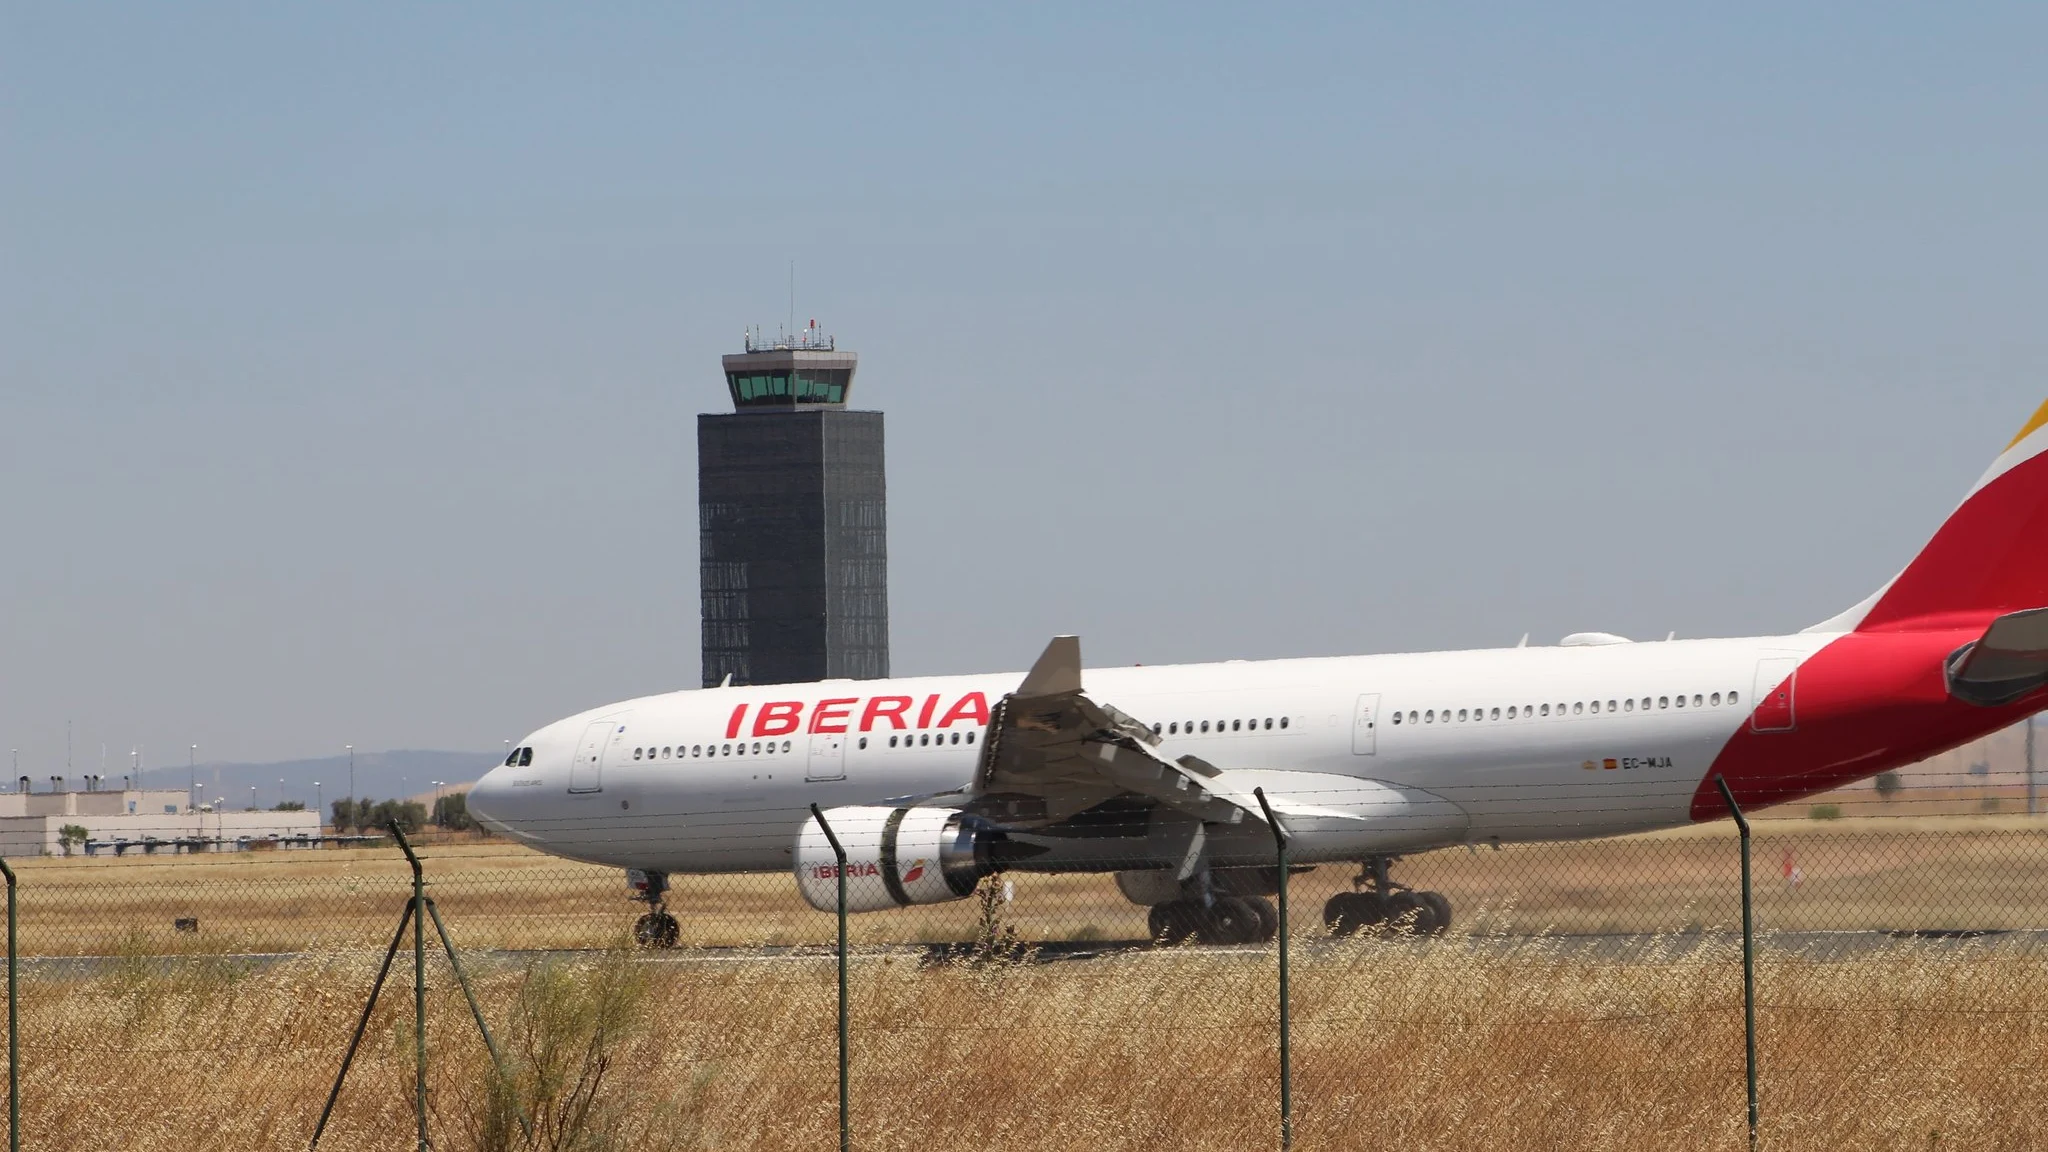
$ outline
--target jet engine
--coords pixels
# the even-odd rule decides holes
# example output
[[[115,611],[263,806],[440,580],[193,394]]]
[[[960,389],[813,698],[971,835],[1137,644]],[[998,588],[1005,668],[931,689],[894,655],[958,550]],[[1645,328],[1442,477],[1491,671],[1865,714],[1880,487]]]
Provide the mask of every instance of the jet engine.
[[[950,808],[849,806],[827,810],[824,816],[846,853],[847,911],[863,912],[956,900],[971,894],[980,880],[1022,849],[1028,854],[1038,850],[1008,843],[1005,832]],[[818,820],[811,816],[802,826],[794,850],[794,871],[801,895],[811,906],[824,912],[837,910],[838,860]]]

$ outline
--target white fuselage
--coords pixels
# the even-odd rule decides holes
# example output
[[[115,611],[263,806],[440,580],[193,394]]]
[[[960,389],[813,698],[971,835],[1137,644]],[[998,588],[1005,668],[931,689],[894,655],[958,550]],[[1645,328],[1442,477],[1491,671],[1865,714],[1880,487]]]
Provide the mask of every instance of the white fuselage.
[[[1456,827],[1435,824],[1402,851],[1462,841],[1559,839],[1609,835],[1686,824],[1696,790],[1762,694],[1836,635],[1804,633],[1790,636],[1091,669],[1084,676],[1087,693],[1158,730],[1167,757],[1192,756],[1248,778],[1283,772],[1352,778],[1427,792],[1462,811]],[[787,868],[794,837],[812,803],[826,809],[964,789],[974,777],[990,707],[1019,684],[1021,673],[677,691],[595,708],[542,728],[521,744],[531,756],[491,771],[471,795],[470,806],[497,828],[553,854],[624,867],[674,872],[760,871]]]

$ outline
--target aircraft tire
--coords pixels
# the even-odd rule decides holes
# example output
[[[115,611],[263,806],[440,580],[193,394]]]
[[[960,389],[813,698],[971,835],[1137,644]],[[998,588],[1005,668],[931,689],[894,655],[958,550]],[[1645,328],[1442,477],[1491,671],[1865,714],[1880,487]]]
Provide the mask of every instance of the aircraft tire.
[[[1155,943],[1169,946],[1178,944],[1196,935],[1198,906],[1187,900],[1176,900],[1152,906],[1148,914],[1148,929],[1150,937]]]
[[[642,948],[672,948],[678,943],[680,932],[679,922],[673,915],[666,912],[650,912],[643,915],[634,923],[634,940]]]
[[[1387,913],[1386,922],[1388,927],[1397,933],[1418,936],[1430,934],[1429,928],[1434,919],[1434,911],[1415,891],[1398,891],[1386,898]]]
[[[1273,902],[1263,896],[1252,896],[1242,898],[1254,913],[1257,923],[1257,931],[1254,937],[1255,942],[1269,942],[1275,938],[1279,927],[1278,914]]]
[[[1215,898],[1207,909],[1200,910],[1197,933],[1200,942],[1215,945],[1235,945],[1248,943],[1257,938],[1260,925],[1259,916],[1244,898],[1223,896]]]
[[[1427,928],[1423,933],[1432,936],[1443,936],[1453,923],[1451,902],[1443,894],[1433,891],[1423,891],[1415,894],[1428,909]]]
[[[1388,921],[1391,916],[1390,902],[1376,893],[1366,892],[1345,892],[1332,897],[1325,905],[1324,914],[1325,922],[1334,936],[1350,936],[1378,926]]]

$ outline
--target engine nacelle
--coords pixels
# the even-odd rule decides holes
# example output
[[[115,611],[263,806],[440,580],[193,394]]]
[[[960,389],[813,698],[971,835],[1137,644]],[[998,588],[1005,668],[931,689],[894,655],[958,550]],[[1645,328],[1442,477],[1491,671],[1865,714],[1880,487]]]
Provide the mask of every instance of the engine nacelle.
[[[973,892],[980,879],[995,870],[992,847],[1003,840],[1003,835],[950,808],[849,806],[826,810],[825,817],[846,853],[847,911],[863,912],[962,899]],[[814,816],[803,824],[794,850],[794,871],[801,895],[811,906],[824,912],[837,910],[837,857]]]

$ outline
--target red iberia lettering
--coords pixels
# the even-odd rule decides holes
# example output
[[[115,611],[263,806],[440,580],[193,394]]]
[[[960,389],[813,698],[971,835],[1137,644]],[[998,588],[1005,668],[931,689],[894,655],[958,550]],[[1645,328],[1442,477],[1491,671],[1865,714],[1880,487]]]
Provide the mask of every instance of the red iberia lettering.
[[[844,721],[848,720],[850,706],[857,702],[857,698],[834,698],[820,701],[813,710],[809,733],[843,733],[847,730]]]
[[[769,702],[757,713],[751,734],[757,737],[785,735],[796,731],[799,727],[803,704],[795,701]]]
[[[749,705],[743,703],[736,706],[728,723],[725,734],[727,739],[737,738],[739,736],[743,717]]]
[[[920,711],[916,727],[923,728],[928,727],[940,698],[936,693],[926,699]]]
[[[976,691],[967,694],[945,713],[938,726],[942,728],[950,726],[957,720],[966,719],[974,721],[977,725],[985,727],[989,721],[989,712],[983,693]]]
[[[909,727],[903,715],[913,703],[912,698],[903,696],[880,696],[869,699],[862,715],[858,731],[865,733],[873,730],[876,720],[886,718],[894,730],[901,730]]]

